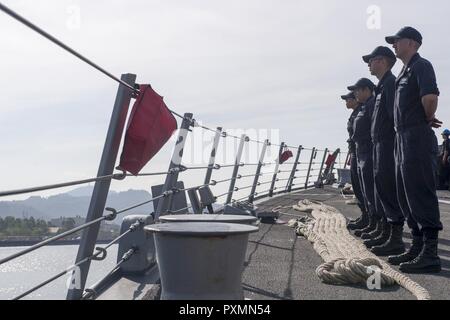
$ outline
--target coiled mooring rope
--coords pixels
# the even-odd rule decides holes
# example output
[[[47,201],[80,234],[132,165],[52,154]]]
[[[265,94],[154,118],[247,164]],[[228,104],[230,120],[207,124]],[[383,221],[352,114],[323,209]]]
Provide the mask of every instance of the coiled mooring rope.
[[[297,234],[303,236],[312,243],[315,250],[322,258],[325,262],[316,269],[316,274],[324,283],[336,285],[355,284],[365,284],[377,268],[379,270],[381,286],[392,286],[396,283],[412,293],[419,300],[431,300],[429,292],[424,288],[403,274],[395,270],[387,263],[366,249],[364,244],[352,236],[347,229],[346,224],[346,218],[335,208],[322,203],[308,200],[303,200],[292,207],[298,211],[311,214],[313,218],[307,217],[291,220],[288,225],[296,228]]]

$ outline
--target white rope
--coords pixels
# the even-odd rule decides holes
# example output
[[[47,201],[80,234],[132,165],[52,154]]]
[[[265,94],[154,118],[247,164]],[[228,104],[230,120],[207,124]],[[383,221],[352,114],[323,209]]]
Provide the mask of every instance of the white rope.
[[[391,286],[396,283],[408,290],[419,300],[431,300],[430,295],[428,291],[412,280],[403,274],[395,270],[387,263],[366,249],[364,244],[352,236],[347,229],[346,224],[346,218],[335,208],[319,202],[315,202],[308,200],[303,200],[292,207],[298,211],[311,214],[313,218],[303,217],[289,222],[289,226],[296,228],[297,234],[303,236],[312,243],[315,250],[322,258],[325,262],[316,269],[316,274],[324,283],[337,285],[354,284],[366,284],[368,279],[374,272],[376,266],[380,271],[381,281],[381,286]]]

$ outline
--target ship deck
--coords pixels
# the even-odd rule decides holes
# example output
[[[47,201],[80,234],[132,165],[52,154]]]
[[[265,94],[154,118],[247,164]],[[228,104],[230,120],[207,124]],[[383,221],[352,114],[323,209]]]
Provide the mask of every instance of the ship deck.
[[[244,294],[246,299],[255,300],[415,300],[414,296],[400,286],[396,286],[372,291],[363,286],[335,286],[322,283],[316,275],[315,270],[323,261],[306,239],[297,236],[294,229],[287,225],[288,221],[303,214],[292,209],[286,209],[275,224],[269,224],[261,223],[259,232],[251,235],[249,241],[243,279]],[[439,192],[442,221],[445,228],[440,235],[440,242],[439,253],[442,260],[443,271],[439,274],[429,275],[410,275],[411,278],[429,291],[433,300],[450,300],[450,192]],[[279,196],[257,203],[258,211],[269,211],[278,206],[290,206],[303,199],[308,199],[320,201],[337,208],[348,218],[355,218],[360,214],[357,206],[346,205],[345,200],[337,189],[328,186],[324,189],[311,189]],[[138,299],[153,300],[159,298],[160,289],[158,272],[157,268],[153,268],[144,277],[123,277],[102,293],[98,299]],[[404,236],[408,247],[412,240],[407,229]]]
[[[287,226],[285,222],[296,218],[291,215],[303,216],[303,214],[293,209],[282,210],[289,215],[281,215],[276,224],[260,224],[260,231],[250,237],[250,241],[247,253],[247,265],[244,272],[243,280],[246,299],[304,300],[415,300],[414,296],[400,286],[371,291],[361,286],[335,286],[322,283],[316,275],[315,270],[323,261],[306,239],[296,235],[294,229]],[[450,299],[450,192],[439,192],[442,222],[445,228],[440,235],[439,253],[442,261],[443,270],[440,274],[432,275],[408,275],[430,292],[432,299],[443,300]],[[270,199],[257,205],[260,211],[270,211],[277,206],[290,206],[303,199],[317,200],[335,207],[351,220],[359,215],[359,207],[346,205],[345,200],[337,189],[330,187],[324,189],[311,189]],[[411,240],[410,233],[405,229],[404,239],[409,247]]]

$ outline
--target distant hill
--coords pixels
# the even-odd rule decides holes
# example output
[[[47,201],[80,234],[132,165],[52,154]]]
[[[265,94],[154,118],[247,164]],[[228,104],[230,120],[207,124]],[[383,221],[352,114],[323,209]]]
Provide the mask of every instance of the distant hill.
[[[86,196],[90,197],[91,196],[93,191],[93,187],[89,185],[90,186],[85,186],[77,188],[66,193],[67,194],[74,197],[79,197]],[[112,193],[117,193],[114,191],[110,191],[110,195]]]
[[[86,216],[93,190],[93,186],[84,186],[68,192],[45,198],[38,196],[34,196],[22,201],[4,201],[0,202],[0,217],[12,216],[18,218],[31,217],[49,220],[53,218],[65,217]],[[151,199],[151,194],[144,190],[129,190],[124,192],[111,191],[108,196],[106,206],[115,208],[119,210]],[[153,212],[153,205],[150,203],[134,209],[127,212],[127,214],[148,214]]]

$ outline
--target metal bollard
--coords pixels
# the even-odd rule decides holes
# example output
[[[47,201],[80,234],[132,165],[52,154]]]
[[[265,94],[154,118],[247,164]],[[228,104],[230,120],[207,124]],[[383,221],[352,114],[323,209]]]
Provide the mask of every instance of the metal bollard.
[[[179,215],[175,216],[175,215],[160,217],[160,222],[211,222],[230,223],[247,224],[252,224],[256,223],[258,219],[256,217],[247,215],[237,215],[217,214],[201,215],[191,214],[186,215]]]
[[[240,224],[189,222],[184,223],[164,223],[144,227],[147,232],[154,235],[158,265],[160,272],[162,292],[161,300],[243,300],[242,278],[249,234],[258,231],[258,227]]]

